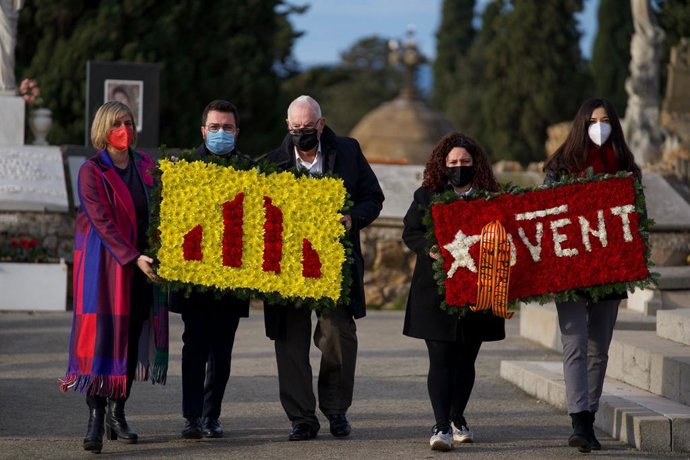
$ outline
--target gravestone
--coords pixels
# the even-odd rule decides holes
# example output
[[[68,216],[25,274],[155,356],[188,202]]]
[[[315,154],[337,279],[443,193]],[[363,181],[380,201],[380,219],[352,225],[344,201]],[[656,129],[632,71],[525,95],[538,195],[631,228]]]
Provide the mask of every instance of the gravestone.
[[[11,147],[0,147],[0,211],[43,211],[68,212],[68,199],[61,150],[57,147],[17,146]]]
[[[385,197],[382,210],[377,221],[392,220],[402,221],[413,200],[414,191],[421,186],[424,166],[420,165],[402,165],[380,164],[371,164],[372,169],[376,175]]]
[[[0,146],[19,146],[24,144],[25,122],[25,103],[23,98],[15,96],[0,95]]]

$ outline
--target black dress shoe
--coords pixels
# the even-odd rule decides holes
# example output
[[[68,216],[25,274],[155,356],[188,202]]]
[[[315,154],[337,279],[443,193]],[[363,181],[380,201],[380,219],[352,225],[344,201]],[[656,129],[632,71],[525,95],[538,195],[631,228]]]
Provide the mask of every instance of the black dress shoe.
[[[202,432],[204,437],[211,438],[218,438],[223,437],[223,429],[221,424],[218,419],[212,419],[205,416],[202,420]]]
[[[329,420],[330,424],[330,431],[333,436],[338,437],[344,437],[349,435],[351,431],[351,426],[346,418],[345,414],[335,414],[327,416]]]
[[[202,430],[201,421],[200,417],[187,417],[186,420],[184,429],[182,431],[182,437],[185,439],[201,439],[203,435],[202,434]]]
[[[308,440],[312,439],[316,437],[318,432],[318,428],[315,428],[308,424],[304,423],[301,423],[294,426],[289,436],[289,441],[301,441]]]

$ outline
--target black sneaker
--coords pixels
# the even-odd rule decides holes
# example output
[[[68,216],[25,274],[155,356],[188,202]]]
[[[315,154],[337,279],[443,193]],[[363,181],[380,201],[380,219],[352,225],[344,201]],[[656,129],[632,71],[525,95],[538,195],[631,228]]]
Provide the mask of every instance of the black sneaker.
[[[351,426],[346,418],[345,414],[335,414],[331,415],[326,415],[330,423],[330,431],[333,436],[338,437],[345,437],[349,435],[351,431]]]
[[[185,439],[201,439],[203,436],[202,432],[201,419],[200,417],[187,417],[186,420],[184,429],[182,431],[182,437]]]

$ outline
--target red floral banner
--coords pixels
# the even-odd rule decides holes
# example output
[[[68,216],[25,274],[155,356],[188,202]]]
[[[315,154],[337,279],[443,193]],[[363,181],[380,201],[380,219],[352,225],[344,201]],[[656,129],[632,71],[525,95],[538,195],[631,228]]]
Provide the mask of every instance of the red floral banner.
[[[481,230],[487,223],[497,220],[505,227],[511,244],[509,301],[587,287],[644,280],[650,276],[646,256],[646,243],[640,231],[640,216],[636,208],[636,188],[632,177],[566,185],[518,194],[505,194],[491,199],[461,200],[431,206],[435,234],[443,259],[447,305],[463,307],[476,304]]]

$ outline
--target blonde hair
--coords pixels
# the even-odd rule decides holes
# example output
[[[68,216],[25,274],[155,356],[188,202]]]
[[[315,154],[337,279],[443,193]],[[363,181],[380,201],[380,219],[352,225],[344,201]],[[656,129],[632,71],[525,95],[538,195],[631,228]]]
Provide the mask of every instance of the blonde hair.
[[[94,118],[91,129],[91,141],[94,147],[99,150],[107,148],[108,142],[108,135],[113,127],[114,122],[122,116],[129,115],[132,121],[133,133],[133,144],[135,144],[137,139],[136,126],[133,114],[129,107],[122,103],[115,101],[109,101],[102,105],[97,111]]]

